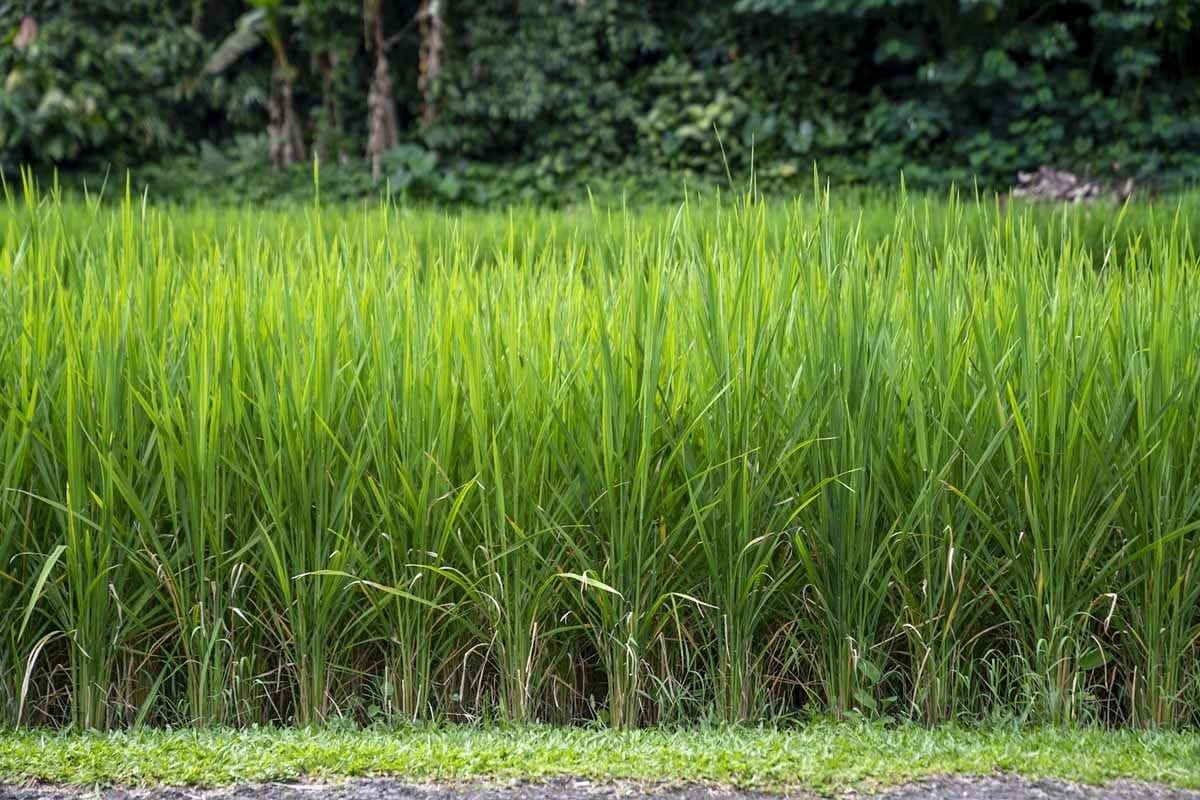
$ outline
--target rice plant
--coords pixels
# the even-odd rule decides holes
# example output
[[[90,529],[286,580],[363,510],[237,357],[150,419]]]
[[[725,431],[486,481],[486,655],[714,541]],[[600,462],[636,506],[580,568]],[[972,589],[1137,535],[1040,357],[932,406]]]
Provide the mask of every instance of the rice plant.
[[[229,725],[420,720],[604,721],[620,728],[667,722],[776,720],[807,714],[946,720],[1001,715],[1040,722],[1183,726],[1200,718],[1200,543],[1199,306],[1194,194],[1121,208],[1042,209],[954,195],[848,198],[821,189],[789,202],[744,197],[664,208],[446,213],[391,205],[271,210],[161,207],[138,197],[72,200],[28,186],[0,206],[0,705],[4,725]]]

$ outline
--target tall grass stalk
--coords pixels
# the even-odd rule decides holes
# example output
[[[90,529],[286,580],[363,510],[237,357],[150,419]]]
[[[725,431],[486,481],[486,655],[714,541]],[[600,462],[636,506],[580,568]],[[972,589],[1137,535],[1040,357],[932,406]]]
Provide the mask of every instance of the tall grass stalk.
[[[1136,206],[1056,210],[900,193],[856,203],[821,189],[788,203],[745,198],[670,208],[448,213],[390,206],[273,211],[160,208],[142,198],[72,201],[28,186],[0,207],[0,707],[7,725],[196,725],[401,720],[603,720],[617,727],[708,719],[751,721],[803,713],[907,717],[929,723],[999,714],[1046,722],[1104,721],[1165,728],[1197,722],[1200,693],[1200,426],[1194,421],[1200,378],[1195,195]]]

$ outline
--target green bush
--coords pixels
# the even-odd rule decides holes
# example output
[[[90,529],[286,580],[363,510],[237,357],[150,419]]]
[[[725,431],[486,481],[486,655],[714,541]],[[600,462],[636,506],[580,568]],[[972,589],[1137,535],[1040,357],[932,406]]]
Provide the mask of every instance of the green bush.
[[[109,0],[74,0],[62,3],[46,0],[28,9],[37,31],[31,42],[21,44],[16,24],[22,20],[12,3],[0,7],[0,75],[4,76],[4,91],[0,93],[0,163],[71,163],[108,161],[133,165],[180,149],[189,142],[186,128],[195,121],[186,108],[194,93],[189,84],[202,63],[207,43],[191,28],[177,24],[162,3],[146,0],[113,2]]]
[[[436,170],[454,177],[417,181],[405,190],[453,202],[517,197],[555,202],[587,183],[680,174],[711,183],[755,169],[761,188],[788,192],[814,161],[840,183],[893,183],[902,171],[910,185],[1011,185],[1015,172],[1045,163],[1097,173],[1113,169],[1167,187],[1200,179],[1200,86],[1194,80],[1196,0],[1097,0],[1087,3],[1034,3],[1028,0],[740,0],[734,4],[616,0],[505,0],[443,7],[443,53],[433,90],[432,122],[421,125],[424,97],[417,89],[423,25],[418,0],[385,4],[382,20],[403,150],[389,160],[407,160],[417,145],[436,154]],[[270,118],[272,55],[261,30],[216,74],[201,74],[205,59],[220,49],[250,6],[240,0],[149,2],[9,0],[0,9],[0,73],[8,89],[0,97],[0,163],[89,170],[159,161],[189,170],[204,151],[243,148],[244,136],[263,136]],[[377,56],[361,35],[363,7],[359,0],[281,0],[272,4],[273,40],[286,60],[305,146],[342,171],[366,171],[367,89]],[[39,21],[42,33],[33,47],[13,46],[26,13]]]

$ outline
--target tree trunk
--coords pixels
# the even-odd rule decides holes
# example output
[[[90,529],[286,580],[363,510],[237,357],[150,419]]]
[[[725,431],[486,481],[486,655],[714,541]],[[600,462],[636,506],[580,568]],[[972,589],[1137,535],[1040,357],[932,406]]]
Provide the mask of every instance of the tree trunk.
[[[272,88],[268,106],[269,121],[268,125],[269,155],[273,168],[278,169],[300,162],[304,147],[293,95],[293,82],[287,65],[277,63],[272,75]]]
[[[443,65],[444,25],[443,8],[444,0],[422,0],[419,13],[420,42],[418,88],[422,96],[421,125],[430,125],[437,117],[435,86]]]
[[[372,181],[378,181],[381,176],[381,155],[397,145],[399,140],[399,128],[389,62],[387,58],[387,44],[384,36],[381,0],[367,0],[364,11],[367,39],[375,54],[375,66],[369,85],[367,99],[368,127],[367,155],[371,162]]]

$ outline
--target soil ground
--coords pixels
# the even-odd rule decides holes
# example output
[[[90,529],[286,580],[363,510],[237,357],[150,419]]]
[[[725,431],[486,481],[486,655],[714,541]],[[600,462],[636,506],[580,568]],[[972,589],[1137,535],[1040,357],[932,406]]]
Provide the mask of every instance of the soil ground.
[[[255,784],[204,790],[184,787],[85,790],[43,786],[0,786],[0,800],[80,800],[98,796],[110,800],[641,800],[764,800],[780,797],[815,798],[802,792],[771,794],[695,785],[661,785],[624,782],[605,783],[565,779],[543,782],[516,782],[504,784],[418,785],[386,777],[331,783]],[[1048,779],[1031,779],[1007,775],[975,777],[955,776],[932,778],[874,793],[858,791],[840,794],[842,798],[874,797],[883,800],[1200,800],[1199,792],[1123,780],[1098,787]]]

